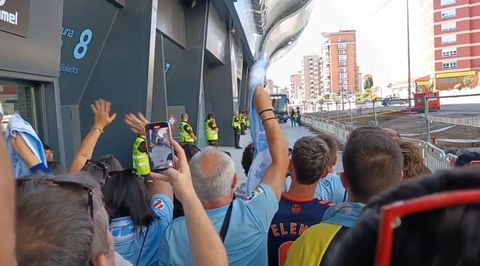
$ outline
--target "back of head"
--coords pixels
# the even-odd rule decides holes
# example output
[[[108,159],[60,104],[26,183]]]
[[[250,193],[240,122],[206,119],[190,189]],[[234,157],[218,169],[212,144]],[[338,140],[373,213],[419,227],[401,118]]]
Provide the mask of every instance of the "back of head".
[[[235,166],[233,160],[226,154],[222,151],[214,147],[207,147],[193,157],[190,163],[193,185],[198,196],[202,202],[210,202],[216,200],[225,198],[231,195],[232,191],[232,185],[235,174]]]
[[[110,173],[107,181],[103,187],[104,198],[105,204],[111,218],[128,217],[130,216],[136,226],[149,226],[154,219],[150,206],[147,189],[142,179],[129,171],[125,170],[125,171]]]
[[[68,170],[63,166],[63,164],[57,161],[49,161],[51,162],[47,162],[48,168],[54,175],[63,175],[67,174]]]
[[[404,179],[408,179],[420,176],[426,174],[428,174],[427,169],[424,163],[422,153],[419,146],[412,142],[408,141],[398,140],[399,145],[402,151],[403,159],[403,167]]]
[[[395,130],[390,128],[383,128],[382,130],[389,136],[393,138],[401,138],[400,134]]]
[[[295,178],[299,184],[308,185],[314,184],[327,173],[327,169],[330,161],[330,152],[328,146],[320,137],[314,136],[309,136],[307,137],[302,137],[295,143],[292,154],[292,163],[294,167]]]
[[[480,222],[480,205],[475,204],[436,209],[432,211],[418,213],[405,216],[394,230],[391,261],[392,266],[408,265],[412,266],[435,265],[439,266],[460,265],[480,265],[480,232],[477,227]],[[357,222],[334,251],[333,260],[330,265],[346,266],[351,265],[374,265],[381,208],[386,205],[409,200],[436,193],[470,189],[480,189],[480,169],[473,167],[469,169],[440,171],[431,176],[420,179],[414,179],[404,183],[397,188],[377,199],[367,206]]]
[[[97,183],[89,176],[83,173],[83,176],[61,177],[65,180],[68,179],[94,188],[92,196],[93,222],[90,213],[88,191],[69,185],[58,185],[42,180],[28,181],[17,188],[17,258],[19,265],[87,265],[94,259],[101,255],[113,256],[108,235],[108,217],[103,206],[101,193]]]
[[[188,114],[186,113],[182,113],[181,116],[181,120],[184,121],[187,119],[188,119]]]
[[[398,144],[381,130],[376,128],[357,128],[352,132],[344,149],[342,158],[344,169],[344,176],[348,181],[353,198],[357,201],[368,203],[371,198],[386,190],[395,186],[401,182],[402,175],[403,159],[401,150]]]
[[[188,163],[189,162],[193,156],[199,152],[200,152],[200,150],[196,145],[192,144],[181,144],[181,146],[184,150],[187,158]]]
[[[334,166],[336,162],[337,153],[338,149],[338,145],[336,139],[326,134],[322,133],[321,133],[317,136],[321,139],[326,143],[329,149],[329,166]]]
[[[109,167],[107,168],[111,171],[121,171],[124,169],[122,165],[118,159],[113,155],[109,154],[102,156],[99,161],[101,163],[103,163]]]
[[[245,173],[245,175],[248,175],[248,173],[252,164],[255,152],[255,148],[253,143],[250,143],[244,150],[242,156],[241,163]]]
[[[478,152],[466,152],[460,155],[459,155],[455,162],[455,167],[461,167],[469,165],[472,161],[475,161],[480,160],[480,153]]]

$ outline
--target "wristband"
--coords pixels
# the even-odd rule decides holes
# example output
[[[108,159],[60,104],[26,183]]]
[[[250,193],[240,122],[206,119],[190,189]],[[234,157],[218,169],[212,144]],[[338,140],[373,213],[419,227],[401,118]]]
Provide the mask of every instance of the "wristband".
[[[95,127],[90,128],[93,130],[95,130],[101,134],[105,133],[104,132],[102,129]]]
[[[262,121],[262,125],[267,121],[275,119],[277,119],[277,117],[272,117],[268,118]]]
[[[259,116],[260,116],[265,112],[270,111],[274,112],[275,111],[271,108],[267,108],[269,109],[264,109],[263,111],[259,112]]]

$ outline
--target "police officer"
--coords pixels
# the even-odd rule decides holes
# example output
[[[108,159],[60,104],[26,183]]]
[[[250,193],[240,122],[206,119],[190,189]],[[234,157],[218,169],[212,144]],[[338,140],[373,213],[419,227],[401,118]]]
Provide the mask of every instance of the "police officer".
[[[215,118],[214,114],[210,113],[207,116],[205,123],[205,132],[206,138],[210,146],[217,146],[218,142],[218,132],[219,130],[216,124]]]
[[[243,148],[239,146],[241,130],[241,120],[240,116],[238,112],[235,112],[235,113],[232,119],[232,125],[234,132],[235,144],[235,148],[237,149],[241,149]]]
[[[245,131],[246,127],[246,116],[244,112],[241,112],[239,115],[240,119],[241,131],[241,135],[246,135]]]
[[[132,154],[133,164],[133,168],[136,170],[138,175],[143,176],[149,175],[151,170],[150,168],[150,164],[149,159],[147,153],[147,144],[146,146],[145,136],[137,135],[137,136],[133,145]]]
[[[182,115],[181,113],[181,121],[179,130],[180,140],[180,144],[193,144],[196,142],[197,138],[193,131],[193,130],[192,126],[188,123],[188,115],[187,113],[183,113]]]

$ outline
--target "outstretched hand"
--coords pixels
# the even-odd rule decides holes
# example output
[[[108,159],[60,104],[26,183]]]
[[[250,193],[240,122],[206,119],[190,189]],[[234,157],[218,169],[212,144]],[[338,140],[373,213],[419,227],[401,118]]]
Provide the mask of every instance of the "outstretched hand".
[[[117,115],[116,113],[111,114],[111,102],[101,99],[100,99],[93,102],[95,103],[91,105],[92,112],[94,113],[94,127],[99,129],[102,130],[109,125],[114,121]]]
[[[124,116],[124,121],[130,128],[134,133],[140,136],[146,136],[146,133],[145,126],[150,123],[150,121],[146,119],[142,113],[137,113],[137,115],[133,114],[134,113],[129,113]]]
[[[151,173],[151,177],[163,181],[170,183],[176,196],[179,201],[183,203],[187,199],[193,194],[195,194],[191,177],[190,169],[187,160],[185,153],[182,147],[175,141],[171,139],[171,143],[174,148],[177,159],[176,164],[176,169],[171,168],[162,173]]]

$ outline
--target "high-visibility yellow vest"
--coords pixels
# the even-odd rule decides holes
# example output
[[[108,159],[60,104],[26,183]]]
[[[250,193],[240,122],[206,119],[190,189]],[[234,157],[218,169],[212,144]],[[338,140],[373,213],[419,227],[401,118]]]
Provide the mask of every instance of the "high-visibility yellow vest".
[[[239,115],[237,116],[238,115],[234,115],[232,121],[232,127],[235,129],[241,129],[240,119]]]
[[[216,127],[215,121],[211,119],[210,119],[206,121],[205,126],[205,131],[206,139],[209,141],[217,141],[218,139],[218,131],[216,130],[214,130],[209,126],[210,122],[213,122]]]
[[[193,144],[195,141],[193,137],[184,129],[185,126],[189,127],[192,132],[193,132],[193,130],[191,126],[186,122],[182,121],[180,125],[179,131],[180,139],[180,143],[184,143]]]
[[[140,137],[137,137],[133,145],[132,157],[133,161],[133,168],[136,169],[138,175],[146,175],[150,174],[150,168],[149,159],[147,153],[141,152],[139,149],[141,143],[145,141],[146,140]]]

